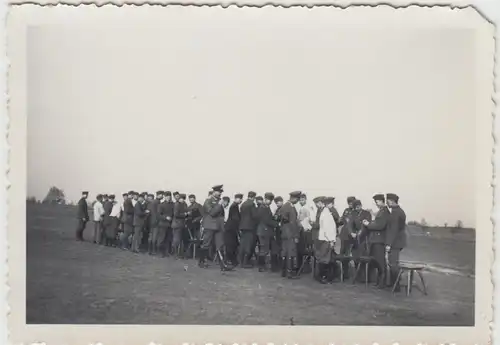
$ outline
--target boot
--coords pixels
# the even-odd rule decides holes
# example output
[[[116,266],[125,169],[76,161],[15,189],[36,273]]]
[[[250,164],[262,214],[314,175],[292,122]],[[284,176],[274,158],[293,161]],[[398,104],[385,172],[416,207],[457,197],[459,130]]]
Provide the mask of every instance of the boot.
[[[290,259],[289,274],[288,278],[291,279],[297,279],[299,278],[298,271],[298,258],[296,257],[291,257]]]
[[[201,268],[207,268],[207,265],[205,261],[206,260],[206,256],[207,254],[206,249],[202,248],[200,248],[199,253],[199,259],[198,266]]]
[[[278,256],[274,254],[272,254],[270,259],[271,263],[271,271],[273,272],[277,272],[279,270],[278,261]]]
[[[327,284],[328,282],[328,277],[327,279],[328,271],[328,265],[323,263],[318,263],[317,266],[317,278],[316,276],[317,281],[321,283],[322,284]]]
[[[153,251],[152,246],[153,248],[152,242],[148,242],[148,255],[152,255]]]
[[[287,275],[287,257],[282,257],[282,260],[281,265],[282,263],[281,271],[281,275],[282,277],[286,277]]]
[[[243,259],[242,268],[252,268],[253,266],[249,263],[250,255],[244,255]]]
[[[223,253],[219,250],[217,250],[218,259],[221,270],[222,271],[228,271],[232,270],[232,267],[229,267],[226,262]]]
[[[264,256],[258,256],[258,260],[259,272],[265,272],[266,270],[266,257]]]

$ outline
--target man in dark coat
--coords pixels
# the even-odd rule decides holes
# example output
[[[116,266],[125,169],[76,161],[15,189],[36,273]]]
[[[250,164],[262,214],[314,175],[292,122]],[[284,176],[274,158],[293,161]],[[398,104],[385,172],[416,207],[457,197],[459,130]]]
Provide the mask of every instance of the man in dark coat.
[[[283,199],[281,196],[277,196],[274,200],[277,207],[274,213],[274,219],[278,222],[274,232],[274,236],[271,242],[271,271],[275,272],[280,270],[281,265],[281,238],[280,217],[279,213],[281,208],[283,205]]]
[[[207,257],[209,249],[213,246],[213,242],[215,242],[216,254],[219,259],[219,263],[222,271],[230,269],[225,262],[221,249],[223,248],[224,244],[224,209],[220,200],[223,189],[222,185],[213,186],[213,193],[211,197],[206,200],[203,206],[203,227],[204,231],[203,236],[203,242],[200,249],[199,266],[206,269],[205,258]]]
[[[170,191],[164,192],[164,198],[160,201],[158,209],[158,234],[156,243],[155,247],[156,247],[155,251],[160,251],[162,257],[169,254],[170,249],[171,239],[172,227],[171,227],[174,214],[174,204],[172,201],[172,196]]]
[[[134,206],[132,201],[136,193],[133,191],[129,191],[128,198],[124,200],[123,207],[123,213],[122,217],[123,227],[123,232],[121,236],[121,243],[122,249],[128,250],[131,244],[129,241],[130,236],[133,234],[134,210]]]
[[[240,233],[240,240],[239,261],[244,268],[250,268],[250,258],[253,252],[252,246],[255,246],[254,238],[256,234],[257,220],[257,209],[255,202],[256,193],[252,191],[249,191],[247,200],[241,204],[240,213],[241,218],[239,227]]]
[[[272,212],[270,206],[273,201],[275,197],[273,193],[265,193],[264,197],[264,201],[257,209],[257,216],[258,222],[257,231],[257,235],[259,239],[259,251],[258,262],[259,272],[263,272],[267,270],[267,257],[270,251],[271,240],[274,236],[274,231],[278,224],[274,217]]]
[[[379,210],[374,220],[370,222],[367,220],[363,220],[363,225],[365,225],[369,231],[370,255],[374,257],[377,270],[377,287],[382,288],[385,286],[384,277],[386,263],[385,256],[386,228],[387,229],[390,214],[385,204],[385,196],[382,194],[376,194],[373,198]]]
[[[114,195],[109,195],[105,194],[105,201],[103,201],[104,214],[103,217],[103,230],[104,230],[101,234],[101,238],[99,239],[99,243],[101,244],[105,244],[105,237],[106,229],[112,225],[112,221],[110,217],[111,211],[113,207],[114,201]]]
[[[186,195],[181,193],[180,192],[178,200],[174,205],[174,215],[172,225],[173,235],[173,239],[172,246],[175,254],[179,257],[183,256],[181,244],[184,238],[184,232],[186,223],[186,219],[188,214],[187,206],[185,202]]]
[[[239,235],[240,215],[240,211],[239,207],[242,201],[243,194],[235,194],[233,202],[229,208],[229,212],[225,226],[224,240],[225,246],[226,257],[228,261],[231,265],[236,266],[238,262],[237,254],[239,242]]]
[[[386,246],[385,249],[390,270],[390,286],[394,285],[399,271],[399,258],[401,250],[406,247],[407,242],[406,227],[406,215],[403,209],[399,205],[399,197],[393,193],[388,193],[386,196],[389,209],[390,209],[389,222],[386,232],[386,237],[385,242]],[[399,289],[399,280],[397,286],[396,288]]]
[[[159,218],[158,211],[161,200],[163,200],[163,191],[156,191],[156,197],[154,200],[147,204],[147,208],[149,211],[149,216],[148,220],[149,224],[148,250],[148,255],[152,255],[156,254],[156,244],[158,236],[159,227],[158,226],[159,222]]]
[[[342,256],[351,256],[353,247],[356,241],[355,238],[356,229],[354,229],[351,215],[354,209],[354,203],[356,199],[352,196],[347,198],[348,207],[344,211],[340,219],[339,223],[341,227],[340,230],[339,237],[341,245],[340,252],[339,254]],[[342,263],[343,265],[344,279],[348,279],[348,274],[349,262],[344,260]]]
[[[76,240],[79,241],[83,241],[83,233],[86,227],[86,225],[89,219],[87,199],[89,194],[87,191],[83,191],[85,192],[82,192],[82,196],[78,202],[77,216],[78,224],[77,222],[76,236]]]
[[[134,207],[134,223],[133,221],[134,228],[134,232],[132,246],[132,252],[139,253],[140,246],[147,216],[149,212],[146,204],[145,197],[144,193],[141,193],[137,202]]]
[[[301,193],[300,191],[290,193],[290,200],[284,204],[279,213],[281,218],[282,256],[283,261],[286,266],[287,275],[289,279],[298,278],[297,273],[298,266],[297,255],[297,246],[299,239],[300,231],[298,221],[298,213],[295,206],[299,200]]]
[[[187,209],[188,213],[187,226],[191,234],[194,239],[200,239],[200,230],[202,215],[202,208],[203,206],[196,201],[196,196],[192,193],[189,197],[189,201],[190,203]]]

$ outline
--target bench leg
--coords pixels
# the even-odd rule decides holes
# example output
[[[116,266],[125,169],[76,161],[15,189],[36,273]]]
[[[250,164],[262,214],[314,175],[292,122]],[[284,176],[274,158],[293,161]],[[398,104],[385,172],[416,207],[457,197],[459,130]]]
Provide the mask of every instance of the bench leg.
[[[360,263],[356,269],[354,276],[352,280],[352,284],[355,284],[358,276],[360,272],[362,264]]]
[[[340,268],[340,280],[343,284],[344,280],[344,269],[343,264],[341,261]]]
[[[414,272],[413,270],[409,270],[408,275],[408,281],[407,292],[407,296],[409,296],[411,294],[413,282],[413,278]]]
[[[424,295],[427,295],[427,291],[425,283],[422,272],[421,271],[417,271],[417,273],[420,279],[422,284],[423,290]]]
[[[365,288],[368,288],[369,280],[369,272],[370,264],[371,263],[367,262],[364,264],[365,268]]]
[[[396,280],[392,288],[392,293],[394,293],[397,285],[402,275],[403,270],[401,268],[398,272],[398,274],[396,278]]]

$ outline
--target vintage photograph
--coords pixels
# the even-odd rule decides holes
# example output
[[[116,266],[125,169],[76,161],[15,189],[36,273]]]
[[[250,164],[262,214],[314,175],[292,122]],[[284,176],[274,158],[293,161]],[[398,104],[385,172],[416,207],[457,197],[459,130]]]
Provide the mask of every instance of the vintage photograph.
[[[413,326],[471,328],[486,323],[491,302],[489,269],[492,250],[491,197],[491,103],[490,65],[480,72],[478,62],[493,60],[481,17],[471,9],[440,12],[441,26],[414,7],[413,14],[371,10],[342,12],[327,9],[220,8],[174,6],[120,9],[113,6],[89,10],[87,18],[70,8],[36,9],[51,20],[25,26],[25,189],[22,212],[26,226],[20,242],[25,260],[25,325]]]

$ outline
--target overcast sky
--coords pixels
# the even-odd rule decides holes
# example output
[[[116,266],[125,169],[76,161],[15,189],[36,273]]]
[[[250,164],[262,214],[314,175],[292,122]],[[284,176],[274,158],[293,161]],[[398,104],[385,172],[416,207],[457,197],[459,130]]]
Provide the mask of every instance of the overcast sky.
[[[433,224],[454,223],[459,219],[474,227],[474,54],[473,37],[464,31],[336,29],[326,16],[315,17],[305,10],[292,18],[245,15],[222,16],[216,21],[204,15],[194,15],[168,19],[160,26],[105,26],[40,27],[29,30],[28,53],[28,194],[42,199],[52,184],[64,189],[69,200],[78,200],[81,190],[90,190],[92,200],[97,193],[120,193],[131,189],[152,192],[161,189],[197,194],[201,200],[213,184],[224,184],[228,194],[253,190],[261,194],[268,191],[284,196],[292,190],[303,190],[310,196],[331,195],[336,197],[338,208],[343,210],[347,195],[358,196],[367,208],[374,208],[371,197],[375,193],[397,192],[409,219],[424,219]]]

